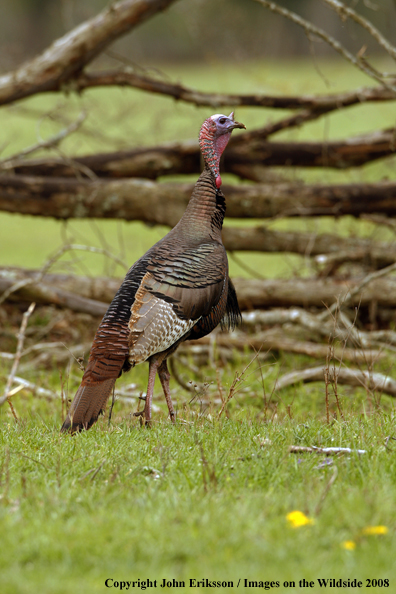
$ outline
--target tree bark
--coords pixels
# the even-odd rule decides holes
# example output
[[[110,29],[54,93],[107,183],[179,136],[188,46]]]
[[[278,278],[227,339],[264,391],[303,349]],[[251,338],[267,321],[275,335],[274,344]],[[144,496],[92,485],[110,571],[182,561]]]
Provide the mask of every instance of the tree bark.
[[[106,304],[80,295],[75,292],[71,292],[47,283],[41,281],[38,285],[33,283],[25,286],[10,295],[9,301],[19,301],[34,302],[47,305],[50,304],[62,308],[67,308],[75,312],[83,313],[87,313],[94,316],[103,316],[107,309],[108,305]],[[0,294],[12,287],[12,283],[3,278],[0,278]]]
[[[362,278],[351,278],[342,280],[309,278],[275,279],[258,280],[236,278],[234,281],[241,310],[251,310],[270,307],[289,307],[296,306],[325,308],[339,300],[341,305],[343,300],[362,282]],[[102,277],[92,278],[61,274],[46,274],[40,283],[36,293],[33,291],[34,283],[13,294],[14,298],[20,298],[69,307],[75,311],[89,311],[89,306],[82,310],[75,306],[62,303],[46,287],[59,291],[65,292],[101,303],[102,308],[99,313],[95,311],[92,315],[102,315],[121,284],[121,280]],[[349,307],[366,306],[374,302],[379,306],[396,308],[396,277],[380,277],[365,286],[348,303]],[[34,279],[37,271],[5,268],[0,270],[0,292],[3,292],[22,279]],[[28,295],[22,291],[29,289]]]
[[[104,71],[98,72],[83,73],[75,79],[74,83],[80,92],[86,89],[104,86],[128,86],[146,91],[150,93],[156,93],[199,106],[208,106],[212,107],[227,106],[235,107],[242,106],[251,106],[278,109],[316,111],[323,114],[333,110],[368,102],[395,101],[395,93],[388,89],[380,87],[366,87],[347,92],[324,95],[276,96],[256,94],[242,95],[238,94],[206,93],[176,83],[171,83],[127,71]]]
[[[320,308],[327,307],[339,300],[341,305],[344,298],[360,283],[362,279],[353,279],[337,280],[330,278],[323,279],[311,278],[296,278],[292,279],[268,279],[264,280],[244,279],[235,279],[234,283],[237,291],[238,301],[242,310],[250,310],[269,307],[290,307],[295,305],[306,308],[311,307],[316,307]],[[380,306],[396,307],[396,280],[391,278],[381,278],[363,288],[352,300],[347,306],[353,307],[366,306],[375,301]]]
[[[227,168],[231,165],[234,173],[243,172],[243,167],[254,166],[325,167],[343,169],[350,167],[356,167],[372,161],[395,153],[395,130],[391,129],[380,131],[362,136],[354,137],[342,140],[323,142],[271,142],[267,140],[264,130],[255,130],[245,135],[236,136],[232,145],[225,155],[224,163]]]
[[[326,167],[341,169],[358,166],[395,153],[395,137],[394,130],[385,130],[363,136],[355,137],[340,141],[322,142],[270,142],[260,137],[261,130],[251,132],[252,137],[249,142],[242,142],[239,137],[231,139],[222,163],[222,170],[249,179],[256,179],[255,169],[271,166]],[[182,142],[170,143],[157,146],[110,153],[97,154],[81,157],[71,157],[67,161],[55,158],[31,160],[9,165],[15,174],[26,175],[64,177],[76,177],[85,167],[99,177],[121,178],[126,177],[140,177],[155,179],[160,176],[180,174],[199,174],[201,170],[201,158],[198,144],[196,140]]]
[[[192,192],[193,184],[183,183],[159,183],[138,179],[93,182],[68,178],[51,178],[16,175],[1,175],[0,180],[0,210],[14,213],[53,217],[57,219],[82,218],[119,218],[127,220],[138,220],[153,224],[173,226],[180,220]],[[396,182],[379,182],[375,183],[324,185],[317,184],[307,185],[290,183],[243,185],[224,185],[223,189],[227,202],[227,216],[233,218],[254,218],[332,216],[351,215],[358,217],[364,213],[377,213],[396,216]]]
[[[396,398],[396,380],[389,376],[384,375],[380,373],[375,373],[358,369],[343,368],[337,369],[329,368],[330,381],[348,385],[355,387],[360,387],[371,392],[384,393]],[[276,389],[279,390],[296,383],[321,382],[325,383],[323,366],[303,370],[290,372],[279,378],[276,383]]]
[[[242,351],[248,348],[265,353],[269,351],[282,351],[291,352],[308,356],[313,358],[326,360],[329,354],[329,345],[320,344],[306,340],[296,340],[288,336],[281,332],[271,330],[263,332],[259,332],[252,335],[236,335],[233,333],[216,334],[215,342],[217,346],[225,348],[241,350]],[[356,349],[340,346],[333,349],[333,358],[337,361],[345,360],[364,363],[380,359],[383,355],[377,350]],[[209,335],[201,339],[192,341],[187,344],[191,345],[207,345],[211,344],[212,339]]]
[[[376,242],[367,238],[345,237],[329,234],[318,234],[288,231],[274,231],[263,225],[252,227],[237,227],[225,225],[222,233],[224,245],[228,251],[251,251],[271,253],[292,253],[299,254],[305,257],[315,257],[318,264],[325,265],[340,264],[344,262],[360,262],[372,267],[384,267],[396,261],[396,244],[389,242]]]
[[[121,71],[81,72],[77,69],[70,78],[68,86],[79,93],[89,88],[112,86],[127,86],[140,89],[152,93],[156,93],[199,106],[208,106],[212,107],[227,106],[235,107],[242,106],[252,106],[278,109],[299,110],[309,110],[323,114],[334,110],[367,102],[379,102],[395,100],[395,93],[388,89],[380,87],[367,87],[348,92],[325,95],[276,96],[255,94],[246,95],[215,93],[207,93],[179,84],[170,83],[125,70]],[[17,90],[10,82],[10,78],[17,73],[9,73],[4,79],[0,79],[0,105],[10,103],[20,96],[15,97]],[[40,65],[43,70],[47,69],[48,56],[44,59],[47,50],[43,55],[28,63],[28,71],[35,67],[40,76]],[[75,30],[61,38],[58,42],[71,45],[80,43],[80,37]],[[61,85],[54,88],[41,88],[40,92],[63,90]],[[96,23],[99,16],[87,22],[91,26]],[[32,87],[24,97],[36,92]],[[24,71],[18,69],[19,77]],[[56,48],[54,43],[49,49]]]

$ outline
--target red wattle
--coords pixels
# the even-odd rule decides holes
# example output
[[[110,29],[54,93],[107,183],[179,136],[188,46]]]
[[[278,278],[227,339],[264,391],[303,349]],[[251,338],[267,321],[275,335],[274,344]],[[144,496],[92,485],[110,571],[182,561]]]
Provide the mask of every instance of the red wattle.
[[[219,189],[222,183],[221,177],[219,174],[216,178],[216,185],[217,189]]]

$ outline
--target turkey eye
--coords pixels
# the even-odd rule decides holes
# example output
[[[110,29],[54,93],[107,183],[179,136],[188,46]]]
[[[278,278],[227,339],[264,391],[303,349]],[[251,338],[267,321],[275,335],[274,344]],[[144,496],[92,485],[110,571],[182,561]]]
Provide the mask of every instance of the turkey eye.
[[[222,118],[218,121],[222,124],[224,124],[226,122],[226,118]]]

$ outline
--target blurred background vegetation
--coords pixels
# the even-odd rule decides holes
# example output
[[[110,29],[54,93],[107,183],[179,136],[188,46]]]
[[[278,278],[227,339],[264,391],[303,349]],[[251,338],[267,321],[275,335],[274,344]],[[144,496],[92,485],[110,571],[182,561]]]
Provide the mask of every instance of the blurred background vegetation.
[[[134,33],[117,42],[112,49],[122,51],[141,66],[146,66],[169,62],[230,62],[256,59],[267,60],[284,57],[308,56],[314,51],[318,56],[335,55],[327,44],[315,42],[314,50],[302,29],[289,21],[265,10],[257,3],[244,0],[190,0],[186,2],[178,2],[139,27]],[[6,71],[43,50],[54,40],[91,17],[111,3],[106,0],[6,0],[2,2],[2,17],[0,23],[0,70]],[[303,17],[321,26],[355,54],[366,44],[368,52],[375,50],[373,40],[353,22],[348,20],[340,26],[340,20],[337,14],[319,0],[284,0],[278,4],[297,12]],[[396,0],[356,0],[351,3],[363,16],[368,17],[392,43],[396,43]]]

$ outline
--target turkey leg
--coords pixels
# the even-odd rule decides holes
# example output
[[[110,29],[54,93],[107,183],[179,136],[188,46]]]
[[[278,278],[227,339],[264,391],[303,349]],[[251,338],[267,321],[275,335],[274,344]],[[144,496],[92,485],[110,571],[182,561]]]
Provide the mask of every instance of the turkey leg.
[[[151,422],[151,416],[152,400],[154,388],[155,378],[157,371],[163,360],[157,356],[152,356],[149,361],[149,370],[148,383],[145,403],[144,414],[145,422],[146,426],[150,426]]]
[[[172,423],[175,423],[176,415],[173,406],[169,385],[170,374],[167,365],[166,359],[165,358],[158,368],[158,373],[161,383],[167,404],[170,416]]]

